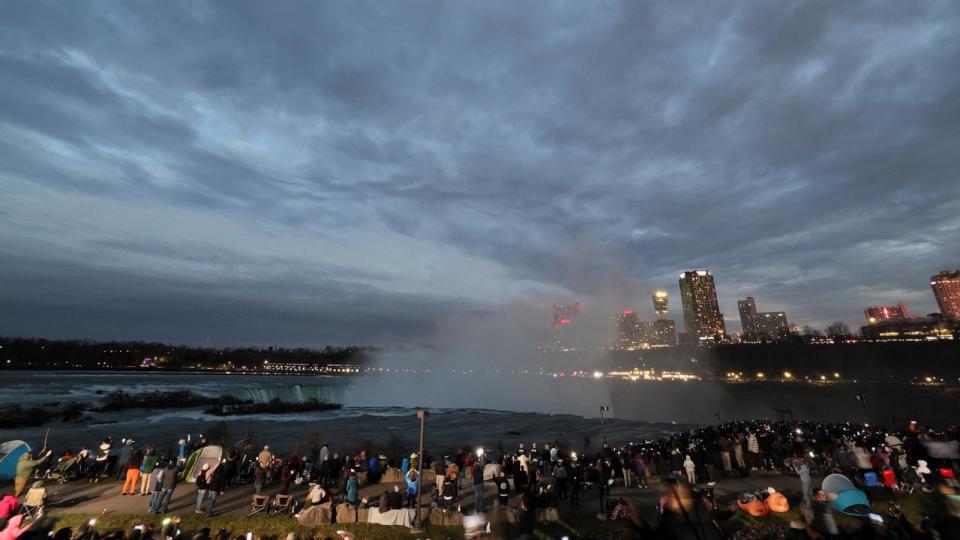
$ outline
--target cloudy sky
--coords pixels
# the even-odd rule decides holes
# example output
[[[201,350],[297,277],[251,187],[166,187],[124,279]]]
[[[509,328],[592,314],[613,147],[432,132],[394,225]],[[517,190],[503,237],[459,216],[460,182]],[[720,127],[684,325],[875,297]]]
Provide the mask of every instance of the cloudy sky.
[[[419,2],[42,2],[3,2],[0,15],[0,335],[152,339],[182,343],[306,345],[432,341],[449,321],[496,318],[515,305],[549,320],[552,301],[580,300],[596,316],[627,307],[650,313],[649,294],[658,287],[671,291],[679,320],[677,276],[681,270],[708,267],[717,276],[721,305],[732,329],[737,329],[736,299],[753,294],[762,310],[786,310],[791,322],[821,326],[838,319],[859,327],[864,305],[904,300],[919,314],[936,310],[927,277],[960,264],[960,10],[958,2]]]

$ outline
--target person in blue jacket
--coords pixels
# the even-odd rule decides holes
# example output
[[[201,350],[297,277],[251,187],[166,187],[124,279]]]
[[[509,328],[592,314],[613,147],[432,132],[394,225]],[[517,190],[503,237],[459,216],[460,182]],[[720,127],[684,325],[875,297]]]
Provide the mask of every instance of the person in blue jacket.
[[[346,484],[346,501],[354,506],[358,505],[358,479],[355,471],[351,469]]]
[[[415,508],[416,502],[417,489],[419,481],[417,470],[411,469],[405,475],[405,479],[407,486],[407,507],[411,508]]]

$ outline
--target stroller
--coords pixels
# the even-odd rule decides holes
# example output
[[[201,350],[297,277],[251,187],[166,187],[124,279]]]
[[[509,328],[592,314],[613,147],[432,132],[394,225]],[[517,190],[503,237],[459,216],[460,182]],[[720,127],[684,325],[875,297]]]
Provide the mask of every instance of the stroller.
[[[84,450],[79,455],[66,458],[61,458],[52,468],[47,470],[44,476],[45,480],[56,480],[60,486],[68,482],[79,478],[80,474],[81,464],[87,458]]]

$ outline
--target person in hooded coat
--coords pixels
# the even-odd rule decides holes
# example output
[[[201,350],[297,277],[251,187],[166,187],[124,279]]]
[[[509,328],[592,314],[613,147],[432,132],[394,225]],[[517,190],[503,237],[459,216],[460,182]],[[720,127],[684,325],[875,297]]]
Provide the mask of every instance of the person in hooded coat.
[[[127,473],[128,469],[127,468],[128,463],[134,452],[134,441],[131,439],[126,439],[115,458],[116,472],[116,480],[122,480]]]
[[[49,450],[36,460],[32,459],[32,453],[28,451],[21,455],[16,467],[15,478],[15,497],[18,498],[26,491],[27,485],[33,474],[34,468],[46,460],[52,454],[52,450]]]
[[[359,487],[358,480],[355,470],[351,470],[347,478],[345,491],[346,497],[346,501],[352,505],[357,506],[359,501],[358,498],[358,491]]]

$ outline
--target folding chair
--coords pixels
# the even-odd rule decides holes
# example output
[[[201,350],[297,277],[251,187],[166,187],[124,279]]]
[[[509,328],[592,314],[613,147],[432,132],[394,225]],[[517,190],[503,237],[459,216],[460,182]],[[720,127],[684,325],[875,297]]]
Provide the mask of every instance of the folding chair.
[[[25,500],[21,506],[21,510],[28,518],[35,519],[43,512],[44,503],[46,496],[46,489],[42,487],[31,488],[28,492]]]
[[[253,495],[252,498],[251,512],[248,515],[248,517],[252,516],[258,513],[263,511],[267,511],[269,497],[265,495]]]
[[[288,495],[276,494],[271,511],[271,514],[275,515],[286,514],[290,513],[293,499],[293,495]]]

